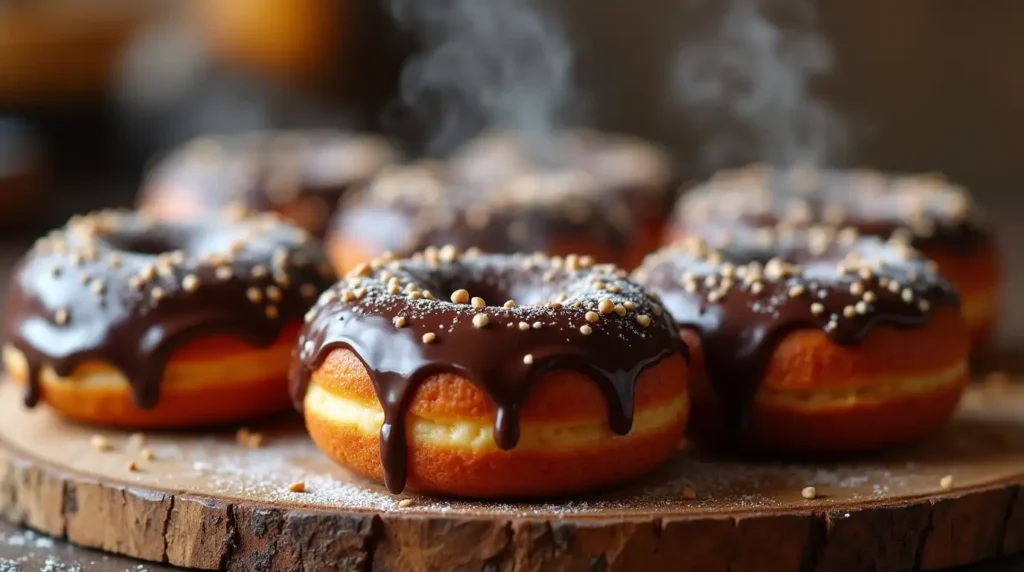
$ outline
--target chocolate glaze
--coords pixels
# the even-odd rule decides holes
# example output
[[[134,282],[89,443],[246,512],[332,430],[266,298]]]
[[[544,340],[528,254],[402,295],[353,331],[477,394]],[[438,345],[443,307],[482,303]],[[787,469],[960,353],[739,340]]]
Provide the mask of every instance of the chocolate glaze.
[[[705,238],[714,248],[726,245],[723,238],[742,228],[774,228],[780,225],[798,228],[824,224],[856,228],[860,234],[888,239],[895,232],[909,232],[912,245],[926,252],[938,250],[961,256],[971,256],[992,242],[983,218],[966,190],[947,181],[939,175],[886,175],[870,170],[836,171],[797,167],[789,169],[774,169],[760,164],[741,169],[720,172],[710,181],[691,190],[677,205],[673,224],[676,230]]]
[[[625,272],[606,265],[568,270],[561,259],[499,255],[472,255],[437,258],[428,250],[426,259],[395,261],[340,283],[322,295],[300,337],[292,380],[292,396],[300,409],[311,374],[335,348],[351,349],[365,365],[385,415],[380,434],[381,460],[388,489],[396,493],[403,490],[406,478],[405,414],[419,384],[434,373],[451,372],[464,376],[489,397],[496,407],[494,432],[496,444],[507,451],[518,442],[518,412],[536,377],[556,369],[575,369],[593,379],[607,400],[610,426],[617,434],[626,434],[632,426],[634,385],[641,371],[673,354],[686,351],[673,321],[638,285],[624,278]],[[635,309],[602,314],[596,322],[588,322],[585,313],[598,310],[599,300],[606,298],[617,304],[631,303]],[[453,291],[464,288],[492,304],[482,308],[447,301]],[[442,300],[413,299],[406,293],[412,285]],[[480,312],[490,319],[483,328],[474,326],[473,317]],[[510,309],[499,305],[510,298],[520,304]],[[642,314],[650,318],[649,326],[642,326],[637,318]],[[437,335],[432,344],[422,340],[425,333]],[[397,316],[406,319],[402,328],[395,325]],[[581,326],[593,329],[589,336],[582,333]],[[567,266],[576,268],[574,256]],[[559,299],[561,306],[547,303]]]
[[[721,403],[729,437],[735,442],[742,442],[749,413],[766,366],[780,340],[798,329],[822,329],[835,344],[857,344],[874,328],[883,324],[912,329],[926,324],[936,306],[959,308],[959,298],[949,283],[935,272],[934,265],[901,243],[886,243],[874,238],[833,240],[822,249],[811,247],[806,234],[798,233],[769,249],[757,244],[736,243],[730,251],[711,251],[698,241],[676,244],[650,256],[634,274],[635,279],[661,295],[666,308],[683,328],[692,329],[699,335],[705,358],[706,374]],[[733,284],[722,297],[710,292],[721,292],[724,275],[732,275]],[[820,312],[815,314],[811,304],[821,304]],[[777,255],[790,264],[770,260]]]
[[[611,135],[572,131],[539,140],[507,133],[481,137],[470,142],[445,164],[424,162],[381,173],[361,195],[354,196],[336,218],[333,232],[347,241],[371,245],[377,252],[411,253],[432,244],[451,244],[463,248],[475,246],[489,252],[551,251],[554,243],[569,243],[573,252],[595,244],[601,251],[588,253],[606,260],[619,260],[627,253],[634,234],[646,224],[660,224],[667,206],[670,167],[659,150],[641,141]]]
[[[132,213],[106,211],[72,219],[67,226],[39,240],[16,267],[4,308],[4,332],[7,343],[23,353],[28,361],[29,382],[24,402],[31,407],[39,400],[39,373],[43,367],[52,367],[59,376],[70,376],[78,365],[95,360],[106,362],[121,371],[131,385],[133,400],[141,408],[151,408],[156,404],[166,362],[177,348],[189,341],[219,333],[236,335],[255,347],[265,347],[274,342],[287,324],[295,324],[334,277],[321,249],[306,233],[267,214],[239,221],[219,218],[185,223],[151,223]],[[258,302],[251,301],[249,289],[258,290]]]
[[[353,135],[324,129],[320,131],[255,133],[196,139],[174,151],[156,165],[149,173],[140,198],[140,206],[156,216],[169,217],[166,204],[178,201],[196,205],[201,213],[215,213],[230,204],[240,204],[253,210],[278,212],[318,236],[323,236],[328,222],[340,199],[350,189],[363,183],[385,166],[398,160],[398,152],[382,138],[370,135]]]

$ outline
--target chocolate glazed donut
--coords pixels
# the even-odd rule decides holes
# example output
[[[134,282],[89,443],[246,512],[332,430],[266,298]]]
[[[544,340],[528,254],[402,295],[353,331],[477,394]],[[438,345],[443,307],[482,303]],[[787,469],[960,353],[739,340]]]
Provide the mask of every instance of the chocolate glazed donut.
[[[199,215],[215,214],[229,205],[240,205],[259,212],[276,212],[315,235],[322,237],[339,200],[348,190],[365,182],[385,166],[398,160],[399,153],[382,137],[323,130],[311,131],[256,132],[231,136],[205,137],[194,140],[173,151],[148,172],[138,203],[141,210],[153,216],[168,220],[183,220]]]
[[[512,496],[524,494],[550,494],[603,483],[599,481],[553,485],[551,489],[524,482],[484,487],[479,483],[499,481],[502,463],[518,468],[514,449],[520,440],[520,416],[530,414],[529,394],[559,372],[581,375],[595,384],[606,403],[606,421],[616,435],[627,435],[633,426],[635,390],[642,375],[671,371],[666,387],[677,387],[670,404],[685,396],[685,367],[679,355],[686,352],[672,319],[639,286],[625,278],[625,272],[608,265],[594,265],[589,257],[546,258],[542,256],[459,254],[454,248],[431,249],[409,260],[379,259],[355,269],[348,279],[322,294],[300,336],[291,389],[296,406],[302,409],[311,377],[334,352],[352,351],[368,374],[384,418],[379,430],[380,462],[388,489],[397,493],[405,488],[411,451],[406,440],[416,433],[405,424],[419,387],[429,378],[453,374],[451,381],[440,381],[439,396],[466,379],[493,404],[493,439],[500,451],[480,462],[467,462],[459,473],[475,475],[456,484],[424,485],[436,492],[468,496]],[[674,450],[686,409],[675,411],[664,429],[668,434],[656,463]],[[642,466],[621,468],[629,475],[651,464],[646,460]],[[546,403],[549,410],[572,404]],[[312,431],[318,444],[327,439]],[[421,482],[437,475],[420,475]],[[550,450],[522,454],[550,454]],[[612,447],[611,437],[601,441]],[[307,408],[307,423],[313,425]],[[449,396],[457,404],[464,400]]]
[[[104,211],[71,219],[66,227],[38,240],[15,269],[4,309],[5,359],[9,370],[22,370],[26,384],[25,404],[35,405],[40,397],[40,373],[51,368],[61,378],[71,377],[80,366],[100,361],[113,367],[128,381],[135,406],[148,410],[158,405],[165,368],[177,349],[193,341],[212,336],[232,335],[255,348],[267,347],[278,339],[287,326],[299,322],[318,294],[331,283],[334,275],[320,248],[305,231],[280,222],[273,214],[246,218],[220,218],[178,223],[152,222],[130,212]],[[24,357],[11,362],[12,350]],[[24,359],[22,367],[10,367]]]
[[[872,449],[917,439],[948,420],[966,380],[967,333],[959,312],[959,299],[951,285],[936,272],[936,265],[901,242],[886,242],[818,227],[807,232],[784,232],[767,246],[745,231],[736,235],[731,249],[715,251],[698,239],[689,239],[651,255],[634,274],[635,279],[661,295],[665,305],[681,326],[692,351],[699,346],[701,367],[694,366],[694,426],[697,440],[729,442],[733,446],[820,453]],[[897,405],[902,398],[934,403],[928,418],[914,424],[914,406]],[[713,397],[702,405],[697,402],[699,368]],[[862,427],[861,422],[883,416],[881,425],[906,424],[889,432],[878,426]],[[892,410],[905,412],[902,420],[891,416]]]
[[[718,173],[712,180],[689,191],[678,203],[668,235],[669,242],[687,236],[701,237],[713,248],[727,248],[734,234],[745,229],[756,229],[770,238],[776,227],[785,231],[821,225],[852,227],[862,235],[897,239],[908,243],[938,263],[941,271],[961,294],[963,315],[971,327],[976,346],[990,335],[998,310],[1001,271],[994,240],[984,222],[984,218],[966,190],[937,175],[886,175],[870,170],[842,171],[821,171],[805,167],[782,170],[756,165],[745,168]]]

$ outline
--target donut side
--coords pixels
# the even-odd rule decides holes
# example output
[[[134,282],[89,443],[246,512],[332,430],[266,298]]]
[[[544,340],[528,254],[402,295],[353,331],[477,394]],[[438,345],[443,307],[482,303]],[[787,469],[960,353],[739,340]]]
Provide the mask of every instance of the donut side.
[[[497,447],[493,433],[495,407],[469,379],[454,373],[437,374],[421,382],[406,412],[408,487],[415,490],[444,495],[491,498],[549,496],[594,489],[633,478],[656,467],[676,449],[686,423],[689,406],[686,392],[687,366],[678,354],[647,369],[637,378],[632,429],[625,435],[616,435],[608,425],[608,405],[594,383],[578,371],[554,371],[537,378],[518,414],[520,426],[518,445],[508,451]],[[349,349],[334,349],[312,376],[304,402],[306,424],[316,445],[335,461],[360,474],[382,481],[379,433],[384,414],[364,365]]]

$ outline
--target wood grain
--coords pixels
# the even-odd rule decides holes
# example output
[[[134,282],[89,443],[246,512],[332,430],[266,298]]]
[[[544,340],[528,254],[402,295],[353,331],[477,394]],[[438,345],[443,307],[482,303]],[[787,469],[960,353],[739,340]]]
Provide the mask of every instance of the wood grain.
[[[8,520],[87,547],[180,566],[220,570],[627,570],[762,571],[931,570],[986,560],[1024,550],[1024,501],[1018,491],[1024,482],[1024,387],[974,386],[950,431],[927,444],[886,457],[816,464],[748,462],[707,458],[685,449],[659,473],[624,488],[573,500],[495,504],[409,496],[412,506],[402,507],[379,487],[332,466],[310,444],[295,419],[285,418],[255,429],[265,434],[267,446],[252,450],[236,444],[232,432],[146,435],[144,445],[157,453],[153,461],[142,460],[138,440],[118,432],[102,432],[114,446],[112,451],[97,451],[88,445],[94,430],[64,422],[43,409],[26,413],[20,406],[16,387],[0,387],[0,513]],[[814,484],[822,497],[809,502],[799,496],[803,484]],[[942,491],[938,481],[946,474],[955,476],[954,490]],[[308,493],[288,492],[289,481],[305,480]],[[698,491],[697,500],[682,499],[683,485]],[[136,460],[138,471],[127,470],[127,461]]]

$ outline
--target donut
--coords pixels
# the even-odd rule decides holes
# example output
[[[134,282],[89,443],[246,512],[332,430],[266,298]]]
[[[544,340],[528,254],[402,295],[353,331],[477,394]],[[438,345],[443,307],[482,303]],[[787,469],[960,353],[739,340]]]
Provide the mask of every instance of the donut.
[[[804,167],[781,170],[758,165],[719,173],[711,181],[688,192],[678,203],[668,234],[669,243],[687,234],[702,237],[713,247],[725,246],[734,232],[743,227],[766,229],[780,225],[785,229],[819,225],[848,226],[865,235],[903,239],[938,263],[942,274],[953,283],[961,296],[963,316],[969,325],[975,347],[983,345],[993,331],[1001,293],[1001,271],[996,244],[979,211],[966,190],[937,175],[886,175],[870,170],[820,171]]]
[[[579,134],[562,138],[543,147],[554,149],[548,163],[531,162],[523,141],[510,136],[485,138],[457,153],[446,163],[427,161],[386,169],[367,185],[363,192],[352,195],[337,215],[328,236],[328,253],[338,269],[346,270],[363,261],[389,251],[403,257],[433,244],[451,244],[462,249],[476,246],[488,252],[508,253],[542,251],[555,255],[582,254],[631,268],[659,244],[669,170],[663,156],[655,148],[627,139],[607,141]]]
[[[407,489],[470,498],[535,497],[574,493],[613,484],[649,471],[672,454],[681,438],[688,412],[686,353],[675,325],[657,303],[615,266],[594,264],[587,256],[483,255],[472,249],[462,254],[452,247],[431,248],[408,259],[381,258],[360,266],[319,298],[299,336],[291,393],[317,446],[331,459],[353,471],[384,482],[393,494]]]
[[[290,354],[306,311],[335,278],[319,245],[304,231],[266,214],[242,219],[225,216],[186,222],[153,222],[131,212],[103,211],[73,218],[65,227],[39,239],[15,268],[4,307],[4,364],[9,376],[25,388],[25,404],[32,407],[41,401],[68,418],[94,424],[140,428],[185,427],[226,423],[289,408],[288,379]]]
[[[398,152],[382,138],[370,135],[354,135],[329,130],[317,131],[256,132],[231,136],[205,137],[194,140],[173,151],[148,171],[137,205],[141,211],[166,220],[183,220],[203,215],[215,214],[230,205],[239,204],[256,211],[273,211],[317,236],[322,237],[339,200],[349,189],[362,183],[386,165],[397,160]]]
[[[817,228],[779,238],[771,247],[739,236],[729,250],[715,250],[695,238],[671,245],[651,255],[632,277],[660,295],[667,311],[674,317],[691,352],[693,413],[689,433],[695,443],[735,451],[819,455],[863,453],[911,443],[934,433],[950,419],[968,378],[969,335],[954,288],[936,272],[936,265],[905,244]]]

